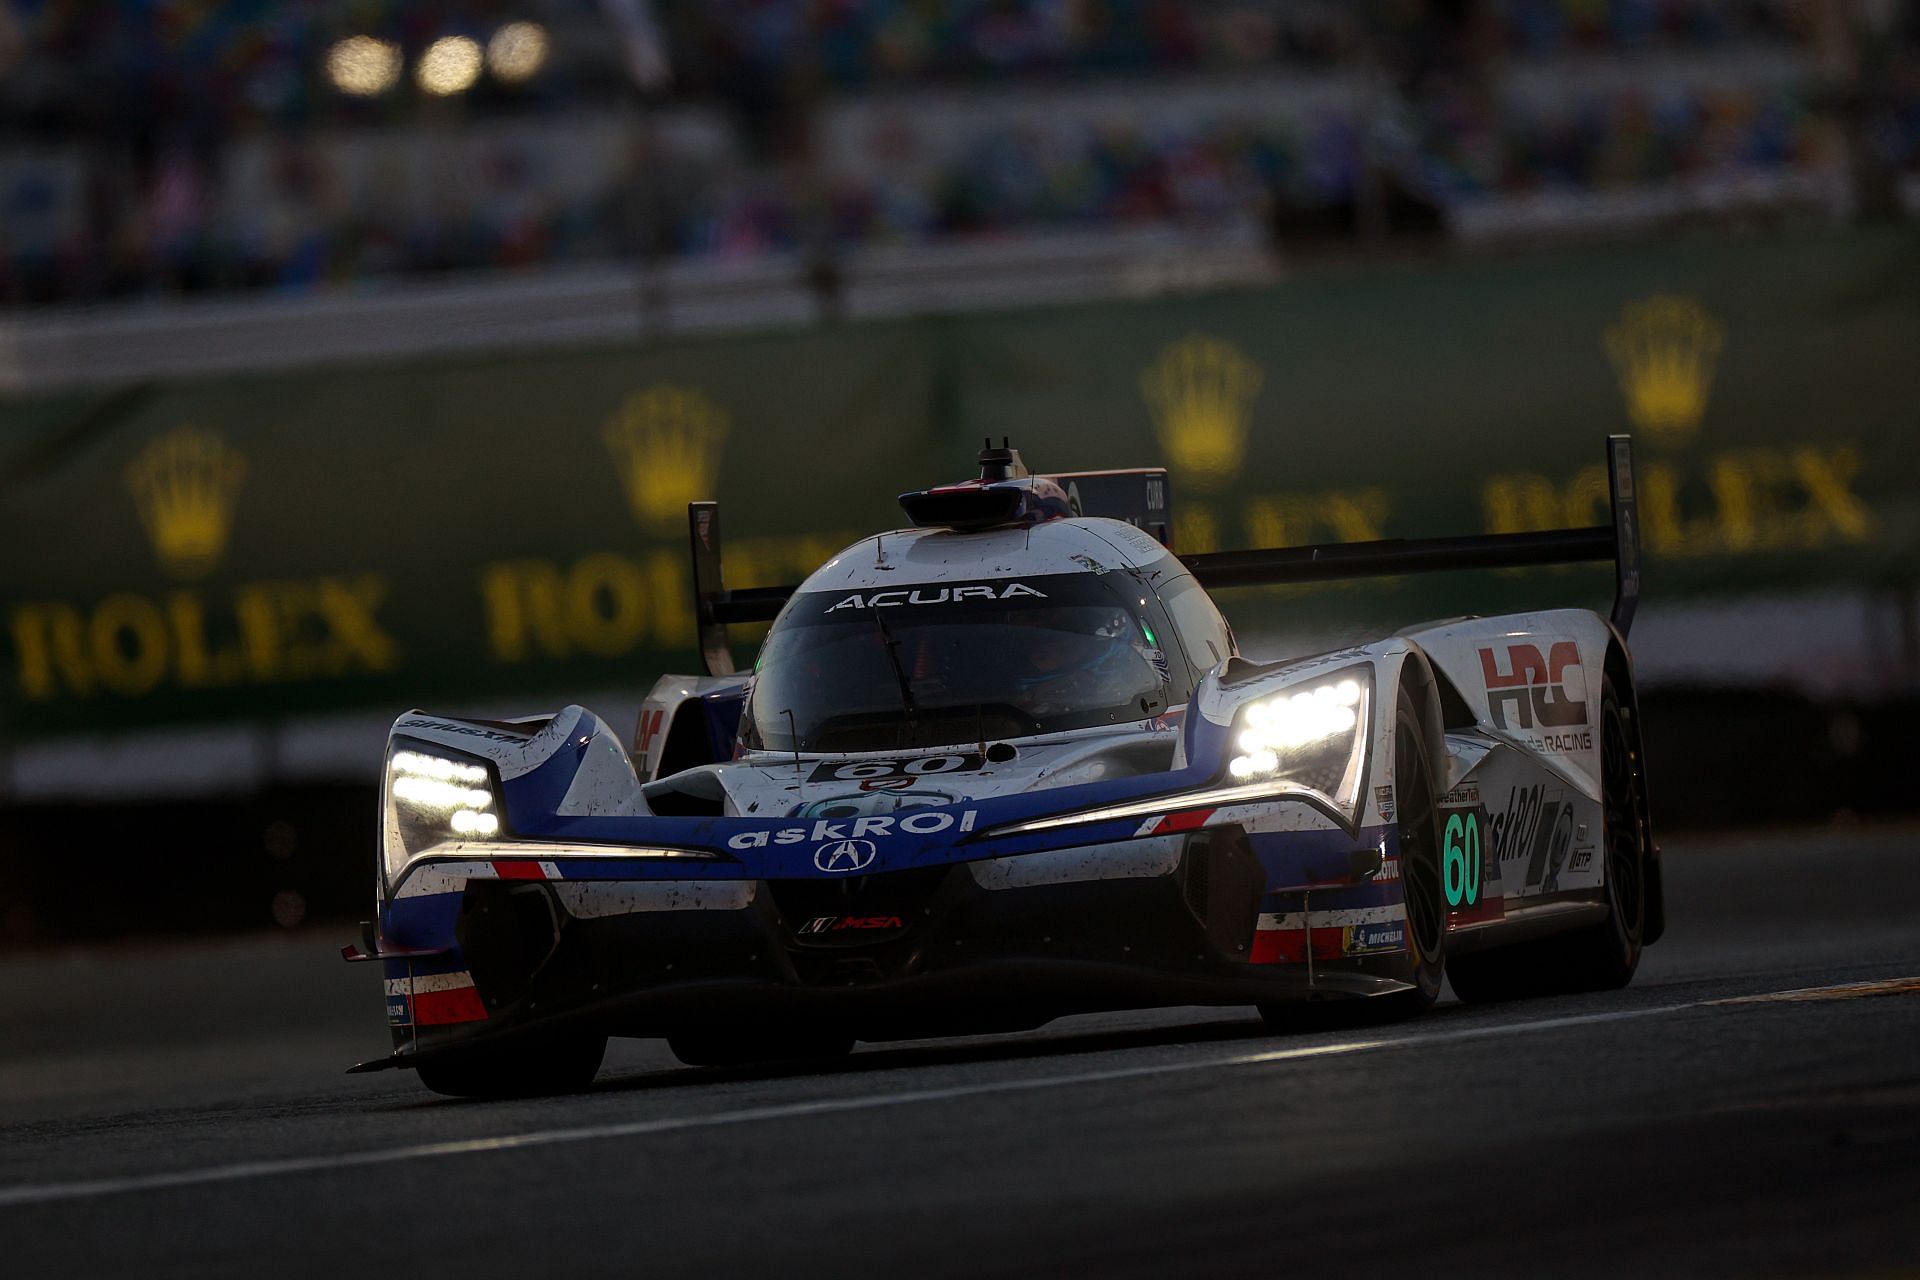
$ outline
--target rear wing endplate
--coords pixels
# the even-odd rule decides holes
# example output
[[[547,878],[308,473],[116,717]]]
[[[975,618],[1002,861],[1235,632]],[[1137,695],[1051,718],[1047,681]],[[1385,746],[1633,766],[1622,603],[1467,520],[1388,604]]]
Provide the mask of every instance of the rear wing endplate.
[[[712,677],[732,674],[736,671],[726,632],[729,624],[771,621],[795,590],[795,586],[730,590],[724,586],[721,553],[721,527],[717,501],[696,501],[688,504],[698,639],[704,668]]]
[[[1181,559],[1204,587],[1227,588],[1454,570],[1506,568],[1611,560],[1615,566],[1615,596],[1610,619],[1623,637],[1630,630],[1640,594],[1639,539],[1630,436],[1623,434],[1607,437],[1611,523],[1583,528],[1417,539],[1401,539],[1195,554]],[[728,590],[723,583],[718,503],[707,501],[688,504],[699,644],[708,675],[735,673],[727,635],[729,624],[771,621],[798,587],[788,586]],[[1088,513],[1129,520],[1171,546],[1170,494],[1164,469],[1055,475],[1050,478],[1075,487]]]

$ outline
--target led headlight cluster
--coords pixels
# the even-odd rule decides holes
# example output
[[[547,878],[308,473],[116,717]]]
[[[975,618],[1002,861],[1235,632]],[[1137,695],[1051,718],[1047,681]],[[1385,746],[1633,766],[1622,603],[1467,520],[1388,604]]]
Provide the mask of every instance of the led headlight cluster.
[[[484,767],[410,751],[398,751],[391,758],[391,793],[397,798],[429,814],[447,814],[447,823],[456,834],[489,837],[498,832],[499,820],[491,811],[494,797],[488,788],[489,776]]]
[[[1373,677],[1371,664],[1362,663],[1324,676],[1312,677],[1240,707],[1234,719],[1226,776],[1203,788],[1012,824],[987,834],[1019,834],[1194,809],[1266,801],[1289,796],[1312,797],[1338,812],[1349,823],[1357,823],[1367,761]]]
[[[1234,740],[1236,751],[1227,764],[1231,781],[1246,784],[1270,780],[1319,794],[1341,810],[1351,814],[1356,807],[1363,769],[1371,685],[1371,668],[1363,665],[1280,692],[1242,707],[1236,720]]]
[[[402,747],[389,754],[383,863],[390,878],[411,859],[444,844],[492,841],[502,830],[490,773],[479,763]]]

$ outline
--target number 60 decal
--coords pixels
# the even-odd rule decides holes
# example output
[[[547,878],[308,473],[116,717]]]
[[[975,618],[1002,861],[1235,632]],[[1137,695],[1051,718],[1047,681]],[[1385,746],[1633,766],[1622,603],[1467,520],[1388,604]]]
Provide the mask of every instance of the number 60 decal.
[[[1443,851],[1443,874],[1446,897],[1449,908],[1477,903],[1482,875],[1482,848],[1478,812],[1449,814],[1444,828]]]
[[[901,760],[827,761],[818,766],[810,776],[810,781],[857,781],[865,783],[885,779],[919,779],[950,773],[978,771],[985,763],[984,758],[976,753],[919,756]]]

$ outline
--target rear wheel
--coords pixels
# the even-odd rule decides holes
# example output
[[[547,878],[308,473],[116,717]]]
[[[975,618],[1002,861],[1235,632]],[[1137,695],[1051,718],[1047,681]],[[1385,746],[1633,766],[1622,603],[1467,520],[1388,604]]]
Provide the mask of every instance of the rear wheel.
[[[1646,918],[1647,843],[1638,736],[1630,714],[1617,695],[1611,677],[1603,678],[1601,726],[1603,805],[1605,832],[1604,882],[1608,919],[1566,934],[1458,957],[1448,964],[1448,975],[1456,993],[1463,1001],[1478,1002],[1619,988],[1630,982],[1639,962]]]
[[[1610,676],[1603,680],[1602,758],[1605,825],[1605,886],[1609,916],[1605,922],[1563,938],[1569,990],[1584,991],[1612,989],[1628,985],[1638,967],[1646,920],[1647,840],[1637,728],[1618,697]]]
[[[802,1033],[742,1032],[729,1030],[688,1032],[669,1036],[666,1043],[680,1061],[690,1066],[713,1067],[750,1065],[785,1060],[827,1059],[843,1057],[851,1053],[856,1039],[844,1033],[818,1031]]]
[[[522,1097],[577,1092],[590,1086],[603,1059],[607,1043],[605,1035],[576,1035],[492,1049],[471,1050],[425,1061],[416,1070],[422,1084],[431,1091],[451,1096],[483,1098]]]

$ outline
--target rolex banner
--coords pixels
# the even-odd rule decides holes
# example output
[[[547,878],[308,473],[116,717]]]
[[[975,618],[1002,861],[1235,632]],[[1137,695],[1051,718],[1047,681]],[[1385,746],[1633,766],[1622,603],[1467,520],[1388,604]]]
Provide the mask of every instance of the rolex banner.
[[[857,534],[898,524],[897,492],[966,475],[982,437],[1010,436],[1035,466],[1062,471],[1166,463],[1182,551],[1604,523],[1603,435],[1636,433],[1649,605],[1701,595],[1914,583],[1920,560],[1920,240],[1893,234],[1602,249],[1550,258],[1326,271],[1269,289],[741,336],[207,379],[0,403],[0,672],[6,737],[349,710],[548,700],[696,669],[684,519],[689,499],[721,500],[730,585],[792,582]],[[1609,575],[1595,567],[1237,592],[1227,601],[1242,632],[1311,630],[1542,603],[1605,601]]]

